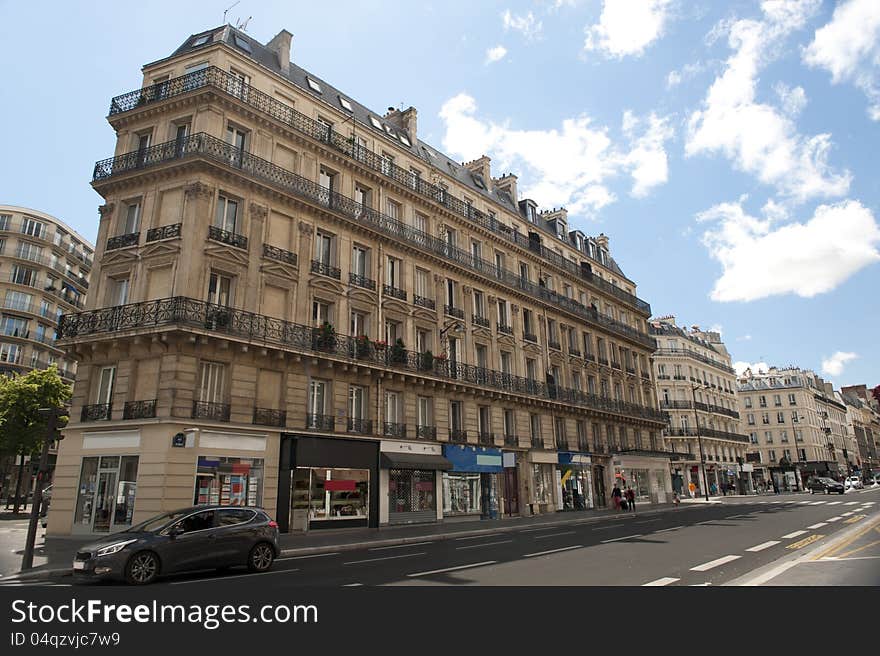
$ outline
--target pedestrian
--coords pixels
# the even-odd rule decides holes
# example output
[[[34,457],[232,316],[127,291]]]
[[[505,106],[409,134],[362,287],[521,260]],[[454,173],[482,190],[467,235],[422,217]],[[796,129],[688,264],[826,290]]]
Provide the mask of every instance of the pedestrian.
[[[634,513],[635,511],[635,494],[631,487],[632,486],[628,486],[626,491],[625,496],[628,506],[628,510]]]
[[[692,481],[688,484],[688,488],[691,498],[695,498],[696,487],[695,483]]]
[[[620,510],[622,502],[622,492],[620,488],[615,481],[615,485],[612,491],[612,499],[616,510]]]
[[[679,496],[677,492],[673,492],[673,503],[676,508],[680,503],[680,499]]]
[[[709,489],[711,497],[712,496],[716,496],[717,492],[717,488],[716,483],[712,482],[710,485]]]

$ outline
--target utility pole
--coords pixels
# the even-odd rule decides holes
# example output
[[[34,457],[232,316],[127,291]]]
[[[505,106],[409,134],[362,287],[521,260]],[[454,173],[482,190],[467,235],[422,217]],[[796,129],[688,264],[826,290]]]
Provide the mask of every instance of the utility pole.
[[[41,408],[38,412],[41,416],[47,418],[47,431],[43,442],[30,516],[29,524],[21,570],[24,571],[32,568],[37,528],[42,504],[42,494],[44,479],[48,469],[48,462],[49,448],[53,441],[62,439],[58,431],[58,427],[63,427],[66,423],[68,412],[66,408],[57,407],[55,408]]]

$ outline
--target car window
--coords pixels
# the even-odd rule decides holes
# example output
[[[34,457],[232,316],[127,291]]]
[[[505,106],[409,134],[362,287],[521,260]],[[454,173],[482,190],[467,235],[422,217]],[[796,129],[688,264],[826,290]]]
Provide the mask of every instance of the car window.
[[[250,510],[236,509],[223,509],[218,511],[218,526],[229,526],[244,523],[249,521],[255,516],[255,512]]]
[[[209,510],[196,513],[185,518],[173,526],[182,528],[184,533],[189,533],[214,527],[214,521],[215,511]]]

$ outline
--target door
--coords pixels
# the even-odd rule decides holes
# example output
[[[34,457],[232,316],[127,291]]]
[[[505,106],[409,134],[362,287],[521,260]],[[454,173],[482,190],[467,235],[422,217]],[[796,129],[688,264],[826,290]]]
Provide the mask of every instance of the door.
[[[593,474],[593,483],[595,495],[594,499],[595,507],[606,507],[606,497],[604,471],[604,466],[595,466]]]
[[[504,471],[505,497],[505,514],[509,516],[519,515],[518,486],[518,479],[516,467],[506,467]]]
[[[247,562],[247,557],[251,547],[256,542],[257,530],[252,521],[256,514],[253,510],[236,508],[229,508],[217,510],[217,526],[214,530],[214,536],[216,558],[221,566],[241,565]]]
[[[229,154],[229,161],[232,166],[241,166],[246,143],[246,132],[232,126],[227,127],[226,140],[231,147]]]
[[[115,471],[101,471],[99,472],[95,498],[95,504],[93,524],[93,531],[105,533],[109,531],[112,523],[116,488],[117,474]]]
[[[215,518],[216,514],[214,510],[206,510],[188,516],[163,531],[163,535],[168,536],[168,540],[163,545],[157,549],[163,564],[163,571],[181,571],[219,566],[220,561],[217,556]],[[173,529],[182,529],[182,533],[173,537],[170,534]]]

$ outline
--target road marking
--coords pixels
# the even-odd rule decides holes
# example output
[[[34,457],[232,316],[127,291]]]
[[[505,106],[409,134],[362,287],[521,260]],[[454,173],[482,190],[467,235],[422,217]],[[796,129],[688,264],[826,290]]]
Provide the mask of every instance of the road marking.
[[[844,523],[848,524],[852,524],[857,522],[866,517],[866,515],[858,514],[857,514],[844,521]]]
[[[821,505],[827,503],[826,501],[818,501],[810,503],[810,505]]]
[[[185,581],[172,582],[170,585],[176,585],[198,583],[216,581],[223,581],[231,579],[276,574],[281,574],[301,571],[298,569],[289,569],[287,570],[279,570],[246,574],[208,578]]]
[[[619,527],[625,525],[622,523],[618,524],[616,524],[608,526],[595,528],[594,531],[606,530]]]
[[[691,568],[691,571],[705,571],[738,559],[742,557],[738,555],[728,555],[717,559]]]
[[[824,537],[824,535],[818,534],[813,534],[805,538],[789,545],[785,548],[789,550],[794,550],[799,549],[808,545]]]
[[[368,559],[364,559],[356,561],[349,561],[342,563],[345,565],[349,565],[358,564],[381,561],[395,559],[405,558],[418,556],[427,554],[424,552],[416,552],[418,553],[407,554],[385,557]]]
[[[855,560],[876,559],[880,559],[880,556],[865,556],[843,557],[828,556],[819,559],[815,562],[828,561],[842,561]]]
[[[561,548],[539,552],[525,554],[524,557],[533,557],[570,550],[580,548],[583,546],[581,545],[575,545],[567,547]]]
[[[550,526],[552,527],[533,528],[520,530],[519,533],[524,533],[544,531],[555,530],[559,528],[558,526]]]
[[[485,539],[491,536],[489,536],[485,534],[481,534],[481,535],[472,536],[457,538],[454,540],[459,541],[465,541],[479,539]]]
[[[455,571],[484,566],[494,564],[498,561],[486,561],[470,564],[434,570],[415,573],[407,574],[408,577],[417,577],[453,571]]]
[[[751,518],[751,514],[741,514],[739,515],[734,515],[726,517],[725,519],[734,519]]]
[[[709,520],[701,522],[698,522],[697,525],[702,525],[711,524],[716,522],[720,520],[714,519],[713,520]]]
[[[850,516],[854,514],[854,511],[848,511],[850,512],[842,513],[841,515],[842,517],[846,517]]]
[[[537,536],[533,539],[539,540],[537,539],[545,539],[559,536],[566,535],[574,534],[576,531],[568,531],[564,532],[556,533],[547,535]]]
[[[823,527],[827,525],[827,522],[819,522],[814,524],[807,527],[809,529],[817,529]]]
[[[394,549],[404,548],[423,545],[432,543],[428,541],[422,542],[410,543],[399,545],[395,545],[383,547],[373,548],[368,549],[368,551],[378,551]]]
[[[866,505],[871,506],[869,505],[873,505],[877,502],[871,501],[869,502],[863,502],[862,505]]]
[[[684,528],[684,526],[676,526],[678,527],[674,527],[663,529],[656,531],[656,533],[661,533],[673,531],[678,530]]]
[[[661,521],[662,518],[654,518],[656,519],[651,519],[643,521],[637,522],[634,523],[636,524],[643,524]]]
[[[361,583],[349,583],[351,584],[346,584],[341,587],[361,587],[364,585]]]
[[[325,553],[308,555],[288,557],[278,558],[277,557],[276,562],[291,560],[304,559],[316,558],[337,555],[341,552],[333,552],[331,553]]]
[[[665,586],[680,580],[679,578],[668,577],[664,577],[644,584],[642,587],[654,587]]]
[[[458,547],[457,546],[456,550],[460,550],[478,548],[484,547],[501,544],[510,543],[514,540],[503,540],[501,541],[492,542]]]
[[[859,504],[857,503],[859,502],[852,501],[854,502],[847,502],[843,504],[849,506],[850,506]]]
[[[840,516],[834,516],[836,517],[829,518],[826,520],[824,520],[828,523],[830,523],[838,521],[843,518]]]
[[[607,543],[625,540],[633,538],[641,537],[643,534],[635,534],[633,535],[620,537],[601,541],[602,544]]]
[[[829,502],[828,504],[829,506],[834,505],[838,505],[842,503],[841,501],[838,501],[834,502]]]
[[[707,587],[712,585],[711,582],[705,582],[703,583],[696,584],[692,584],[688,587]]]
[[[747,549],[744,551],[751,552],[759,552],[780,543],[778,540],[771,540]]]

